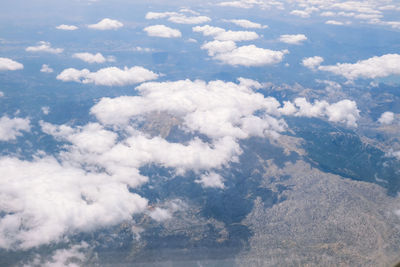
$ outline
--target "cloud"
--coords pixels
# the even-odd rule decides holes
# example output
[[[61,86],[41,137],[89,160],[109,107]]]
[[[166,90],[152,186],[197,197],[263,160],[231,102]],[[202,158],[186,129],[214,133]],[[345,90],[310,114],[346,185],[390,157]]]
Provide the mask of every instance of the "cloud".
[[[252,66],[262,66],[267,65],[276,64],[282,61],[284,57],[288,52],[287,50],[279,51],[270,50],[257,47],[254,45],[249,45],[247,46],[243,46],[236,48],[229,52],[223,53],[218,54],[214,56],[214,59],[221,61],[222,63],[236,66],[240,65],[249,67]]]
[[[45,52],[54,54],[58,54],[63,52],[65,50],[61,48],[52,48],[50,42],[40,41],[37,46],[31,46],[26,48],[25,50],[29,52]]]
[[[97,23],[88,25],[88,28],[98,30],[115,30],[120,28],[123,27],[123,23],[119,22],[119,21],[107,18],[104,18],[104,19]]]
[[[203,26],[198,26],[191,28],[195,32],[202,32],[204,36],[213,36],[215,40],[224,41],[245,41],[254,40],[259,38],[259,36],[256,32],[248,31],[233,31],[229,30],[227,31],[224,29],[207,25]]]
[[[106,58],[100,53],[93,54],[85,52],[86,53],[74,53],[72,57],[77,58],[84,61],[88,63],[103,63],[108,61],[109,62],[113,62],[115,61],[113,57],[108,57]]]
[[[294,35],[281,35],[279,39],[282,42],[289,44],[295,44],[297,45],[302,43],[302,42],[307,40],[307,37],[303,34],[298,34]]]
[[[40,72],[47,73],[52,73],[54,70],[53,69],[48,66],[50,65],[44,64],[43,64],[40,70]]]
[[[70,68],[63,70],[57,77],[57,79],[65,82],[72,81],[86,84],[90,83],[94,83],[95,85],[114,86],[121,86],[133,84],[156,79],[160,76],[159,75],[151,71],[139,66],[133,66],[135,67],[121,69],[114,67],[103,68],[95,72],[91,72],[87,69],[77,70],[79,69]]]
[[[325,22],[325,24],[334,25],[344,25],[344,23],[339,21],[333,20],[329,20]]]
[[[221,2],[217,4],[218,6],[227,7],[231,7],[249,9],[254,7],[258,7],[262,9],[270,9],[271,7],[275,7],[279,9],[283,9],[284,8],[283,3],[282,3],[278,1],[273,1],[253,0],[240,0],[236,1],[227,1]]]
[[[68,25],[62,24],[56,27],[56,29],[62,30],[66,30],[71,31],[79,29],[77,28],[79,27],[72,25]]]
[[[306,67],[311,69],[315,69],[317,67],[321,65],[321,63],[325,60],[322,57],[318,56],[314,56],[314,57],[303,58],[302,63],[302,65]]]
[[[21,118],[14,118],[10,119],[9,117],[5,116],[4,116],[0,118],[0,141],[8,141],[15,140],[18,136],[22,136],[22,132],[29,132],[31,127],[30,124],[30,120],[26,118],[25,119]]]
[[[163,208],[156,207],[155,209],[149,212],[149,215],[150,217],[158,222],[159,222],[171,219],[172,217],[171,213],[166,209],[161,209]]]
[[[189,17],[184,14],[175,12],[148,12],[145,17],[147,19],[155,19],[168,18],[168,21],[175,23],[182,24],[199,24],[211,21],[210,17],[204,16],[191,16]],[[182,9],[179,11],[184,12],[188,11],[186,10],[188,9]],[[189,12],[193,14],[193,11]]]
[[[372,78],[386,77],[392,75],[400,75],[400,54],[387,54],[382,56],[375,56],[371,58],[364,60],[360,60],[353,64],[349,63],[338,63],[335,65],[319,66],[318,69],[322,71],[332,72],[334,74],[343,76],[349,80],[354,80],[360,78]]]
[[[10,70],[10,71],[23,69],[24,68],[23,64],[20,63],[8,58],[0,57],[0,71],[5,71]]]
[[[48,115],[50,112],[50,107],[46,106],[43,106],[41,109],[44,115]]]
[[[116,67],[103,68],[95,72],[91,72],[87,69],[78,70],[73,68],[66,69],[62,71],[58,76],[57,74],[57,79],[66,82],[93,83],[96,85],[115,86],[121,86],[144,82],[147,81],[157,79],[159,75],[149,70],[142,67],[134,66],[136,67],[120,69]]]
[[[280,111],[285,115],[291,115],[303,117],[326,117],[330,121],[336,123],[341,123],[345,124],[349,127],[356,127],[359,116],[360,111],[358,110],[356,102],[346,99],[340,101],[335,103],[331,104],[325,101],[321,101],[317,100],[313,103],[308,102],[304,97],[294,99],[294,104],[290,102],[286,102],[284,106]]]
[[[179,30],[168,27],[164,25],[152,25],[154,26],[149,26],[145,28],[144,29],[145,32],[147,32],[148,36],[156,37],[169,38],[177,38],[182,36],[181,32]]]
[[[195,182],[201,184],[203,187],[208,188],[217,188],[224,189],[225,186],[223,182],[224,180],[222,176],[214,172],[210,173],[209,173],[201,175],[200,179],[199,180],[195,180]]]
[[[302,18],[308,18],[310,17],[310,13],[304,10],[294,10],[290,12],[290,14],[301,17]]]
[[[248,28],[263,29],[268,28],[268,26],[266,25],[262,25],[258,23],[252,22],[248,20],[244,19],[234,19],[230,20],[227,20],[225,21],[233,23],[239,26],[244,28]]]
[[[136,194],[130,192],[126,184],[114,179],[103,173],[88,172],[80,168],[58,162],[55,158],[47,157],[36,159],[32,161],[25,161],[10,157],[1,157],[0,162],[0,171],[3,177],[0,181],[1,210],[6,214],[0,218],[0,247],[10,249],[26,249],[60,240],[66,234],[71,234],[77,231],[81,232],[92,231],[103,227],[117,224],[125,220],[131,219],[132,214],[144,211],[147,205],[147,201]]]
[[[209,17],[205,16],[194,16],[188,17],[184,15],[174,15],[176,16],[171,16],[168,20],[168,21],[180,24],[200,24],[205,23],[211,21],[211,20]]]
[[[378,120],[378,121],[380,124],[384,124],[388,125],[393,123],[394,119],[394,113],[392,112],[387,111],[382,114]]]
[[[210,56],[214,56],[217,54],[221,53],[225,53],[233,51],[235,48],[236,50],[236,46],[235,42],[231,41],[222,41],[214,40],[216,41],[208,42],[206,43],[201,46],[201,49],[206,50],[208,51],[208,55]]]

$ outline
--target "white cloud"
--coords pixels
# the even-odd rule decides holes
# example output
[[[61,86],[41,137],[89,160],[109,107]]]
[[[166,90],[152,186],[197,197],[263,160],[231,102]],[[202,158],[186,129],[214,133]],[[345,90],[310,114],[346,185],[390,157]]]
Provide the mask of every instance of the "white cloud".
[[[302,18],[308,18],[310,17],[310,13],[304,10],[294,10],[290,12],[290,14],[301,17]]]
[[[325,60],[321,57],[319,56],[316,56],[312,57],[304,58],[302,61],[302,65],[306,67],[311,69],[315,69],[317,67],[321,65],[321,63]]]
[[[225,186],[223,182],[224,182],[224,180],[222,176],[214,172],[210,172],[212,173],[209,173],[201,175],[200,179],[195,181],[197,183],[201,184],[203,187],[208,188],[217,188],[224,189]]]
[[[205,36],[215,36],[221,33],[225,32],[225,29],[218,27],[211,26],[209,25],[206,25],[202,26],[196,26],[191,29],[195,32],[200,32]]]
[[[48,115],[50,112],[50,107],[46,106],[43,106],[41,109],[44,115]]]
[[[338,63],[335,65],[319,66],[318,69],[324,71],[331,72],[337,75],[341,75],[350,80],[353,80],[359,78],[372,78],[386,77],[392,75],[400,75],[400,54],[387,54],[382,56],[377,56],[364,60],[359,61],[353,64],[349,63]]]
[[[0,71],[4,71],[9,70],[13,71],[14,70],[19,70],[24,68],[23,64],[20,63],[8,58],[0,57]]]
[[[156,51],[155,50],[155,49],[144,47],[137,46],[132,49],[132,50],[136,52],[145,52],[147,53]]]
[[[247,41],[254,40],[259,38],[259,36],[257,33],[250,31],[235,31],[227,30],[229,31],[225,31],[213,37],[217,40],[224,41]]]
[[[159,222],[171,219],[172,217],[171,213],[166,209],[162,209],[162,208],[157,207],[153,210],[149,212],[149,216],[153,219]]]
[[[225,53],[230,52],[236,48],[236,46],[235,42],[231,41],[222,41],[214,40],[216,41],[208,42],[202,45],[201,49],[206,50],[208,51],[208,55],[210,56],[214,56],[217,54],[221,53]]]
[[[379,123],[388,125],[393,123],[394,119],[394,113],[392,112],[387,111],[382,114],[378,120]]]
[[[262,66],[267,65],[276,64],[282,61],[284,57],[288,52],[287,50],[281,51],[276,51],[257,47],[254,45],[249,45],[247,46],[242,46],[235,49],[229,52],[223,53],[218,54],[214,56],[214,58],[226,64],[237,66],[237,65],[248,66]]]
[[[62,24],[56,27],[56,29],[62,30],[66,30],[71,31],[79,29],[77,28],[79,27],[72,25],[68,25]]]
[[[286,115],[291,115],[305,117],[326,117],[329,121],[337,123],[341,123],[345,124],[349,127],[356,127],[360,112],[357,107],[357,104],[353,101],[347,99],[331,104],[325,101],[321,101],[317,100],[313,103],[308,102],[304,97],[294,99],[294,105],[290,102],[286,102],[281,112]]]
[[[198,26],[191,28],[195,32],[202,32],[204,36],[213,36],[215,40],[224,41],[245,41],[254,40],[259,38],[259,36],[256,32],[248,31],[232,31],[230,30],[226,31],[226,30],[222,28],[207,25],[203,26]]]
[[[204,16],[189,16],[189,17],[184,14],[175,12],[148,12],[145,17],[147,19],[157,19],[168,18],[168,21],[175,23],[182,24],[199,24],[211,21],[210,17]],[[187,12],[187,9],[182,9],[179,11],[183,12]],[[192,11],[188,13],[197,13]]]
[[[0,248],[11,248],[26,249],[60,240],[66,234],[71,234],[77,231],[91,231],[106,226],[114,225],[123,221],[131,219],[132,213],[143,212],[148,202],[136,194],[129,192],[127,185],[103,173],[88,172],[82,169],[66,164],[60,163],[52,157],[39,158],[32,161],[24,161],[9,157],[2,157],[0,161],[0,171],[3,177],[0,181],[0,209],[7,214],[0,218]]]
[[[93,83],[97,85],[114,86],[121,86],[133,84],[156,79],[160,76],[153,72],[142,67],[135,66],[131,68],[124,67],[124,69],[120,69],[116,67],[110,67],[101,69],[96,72],[91,72],[87,69],[78,70],[73,68],[69,68],[62,71],[56,78],[65,82],[70,81],[85,83]]]
[[[83,53],[74,53],[72,57],[77,58],[84,61],[88,63],[103,63],[108,61],[109,62],[113,62],[115,61],[113,57],[108,57],[106,58],[100,53],[93,54],[85,52]]]
[[[193,16],[189,17],[179,14],[181,15],[177,15],[171,16],[168,20],[168,21],[180,24],[200,24],[205,23],[211,21],[211,20],[209,17],[205,16]]]
[[[3,97],[4,97],[4,92],[0,91],[0,98]]]
[[[235,1],[226,1],[220,2],[216,5],[226,7],[231,7],[249,9],[254,7],[258,7],[262,9],[269,9],[273,7],[275,7],[279,9],[283,9],[284,7],[283,3],[279,1],[271,0],[266,1],[264,0],[239,0]]]
[[[48,66],[50,65],[44,64],[43,64],[41,68],[40,72],[48,73],[52,73],[54,71],[53,69]]]
[[[171,16],[178,15],[178,13],[176,12],[148,12],[147,14],[146,12],[145,18],[149,20],[152,19],[159,19],[166,18]]]
[[[164,25],[152,25],[154,26],[149,26],[145,28],[144,29],[145,32],[147,32],[148,36],[156,37],[169,38],[177,38],[182,36],[181,32],[179,30],[168,27]]]
[[[344,25],[344,23],[339,21],[333,20],[329,20],[325,22],[325,24],[334,25]]]
[[[109,19],[110,18],[105,18],[99,22],[95,24],[88,25],[88,28],[98,30],[115,30],[120,28],[123,27],[123,23],[122,23],[117,20]]]
[[[307,37],[303,34],[287,35],[287,34],[285,35],[281,35],[279,39],[282,42],[289,44],[294,44],[298,45],[307,40]]]
[[[14,118],[10,119],[9,117],[5,116],[4,116],[0,118],[0,141],[8,141],[15,140],[18,136],[22,136],[22,132],[25,131],[25,132],[29,132],[31,127],[30,124],[30,120],[26,118],[25,119],[21,118]]]
[[[52,48],[50,42],[40,41],[37,46],[31,46],[26,48],[25,50],[29,52],[44,52],[56,54],[62,53],[65,50],[61,48]]]
[[[244,28],[248,28],[263,29],[268,28],[268,26],[266,25],[262,25],[258,23],[253,22],[245,19],[233,19],[231,20],[225,20],[227,21],[235,24],[239,26]]]

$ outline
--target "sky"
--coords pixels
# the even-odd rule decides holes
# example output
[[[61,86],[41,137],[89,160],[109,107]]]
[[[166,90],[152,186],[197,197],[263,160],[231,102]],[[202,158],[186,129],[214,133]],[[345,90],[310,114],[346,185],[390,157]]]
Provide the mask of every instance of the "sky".
[[[400,106],[384,105],[374,114],[366,100],[359,97],[364,90],[380,90],[381,84],[398,87],[400,74],[400,2],[393,0],[376,1],[250,0],[226,1],[111,1],[104,0],[29,1],[16,0],[4,3],[0,17],[0,143],[2,149],[0,160],[0,248],[4,250],[23,251],[53,244],[68,244],[68,239],[74,235],[103,229],[131,220],[134,214],[147,214],[156,221],[169,220],[177,206],[149,209],[152,202],[140,193],[140,188],[152,180],[141,172],[142,167],[152,164],[173,170],[173,176],[195,172],[194,184],[204,189],[226,190],[226,180],[220,172],[238,161],[243,151],[241,141],[254,137],[277,139],[291,131],[286,118],[314,118],[360,133],[366,129],[397,129],[400,125]],[[166,136],[149,134],[140,127],[145,122],[163,115],[163,119],[187,135],[188,139],[173,143]],[[64,263],[69,257],[82,258],[81,250],[91,245],[82,243],[70,245],[67,251],[55,251],[50,261]],[[399,158],[400,144],[385,144],[388,157]],[[278,94],[283,87],[291,94]]]

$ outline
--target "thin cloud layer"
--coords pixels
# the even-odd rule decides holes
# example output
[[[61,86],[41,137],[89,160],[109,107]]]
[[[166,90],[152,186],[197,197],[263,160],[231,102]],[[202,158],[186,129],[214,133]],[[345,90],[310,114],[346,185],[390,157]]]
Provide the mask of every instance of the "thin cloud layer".
[[[24,68],[23,64],[22,64],[18,62],[8,58],[0,57],[0,71],[11,71],[20,70]]]
[[[152,25],[154,26],[149,26],[143,29],[148,35],[149,36],[153,37],[170,38],[178,38],[182,36],[181,32],[179,30],[168,27],[164,25]]]
[[[108,18],[104,18],[99,22],[95,24],[92,24],[88,25],[89,30],[90,29],[99,30],[115,30],[120,28],[124,26],[123,23],[122,23],[117,20],[110,19]]]
[[[157,79],[159,75],[153,72],[142,67],[135,66],[131,68],[124,67],[124,69],[120,69],[116,67],[110,67],[101,69],[95,72],[91,72],[87,69],[77,70],[79,69],[70,68],[63,70],[57,77],[57,79],[66,82],[72,81],[86,84],[91,83],[96,85],[113,86],[121,86],[139,83],[151,80]]]
[[[63,52],[65,50],[61,48],[52,48],[50,42],[40,41],[37,46],[31,46],[26,48],[25,50],[28,52],[43,52],[55,54],[59,54]]]

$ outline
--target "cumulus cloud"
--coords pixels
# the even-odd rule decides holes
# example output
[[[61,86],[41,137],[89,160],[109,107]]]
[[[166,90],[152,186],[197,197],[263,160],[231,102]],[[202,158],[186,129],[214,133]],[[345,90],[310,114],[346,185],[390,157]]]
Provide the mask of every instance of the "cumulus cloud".
[[[304,58],[302,61],[302,65],[306,67],[312,69],[316,69],[319,65],[320,67],[321,63],[325,60],[321,57],[319,56],[316,56],[312,57]]]
[[[176,12],[148,12],[145,17],[147,19],[157,19],[168,18],[168,21],[175,23],[182,24],[200,24],[205,23],[211,21],[210,17],[204,16],[186,16],[185,14]],[[182,12],[186,12],[189,10],[185,9],[181,9],[180,11]],[[191,11],[188,13],[196,14],[198,13]]]
[[[153,210],[149,212],[149,216],[153,219],[159,222],[167,220],[172,218],[172,216],[170,212],[166,209],[162,209],[162,208],[157,207]]]
[[[223,182],[224,182],[224,180],[222,176],[214,172],[210,172],[212,173],[209,173],[201,175],[200,179],[199,179],[194,182],[201,184],[203,187],[207,188],[217,188],[224,189],[225,186]]]
[[[382,114],[378,120],[378,121],[380,124],[384,124],[388,125],[393,123],[394,119],[394,113],[392,112],[387,111]]]
[[[133,66],[135,67],[121,69],[114,67],[103,68],[95,72],[91,72],[87,69],[77,70],[79,69],[70,68],[63,70],[57,77],[57,79],[66,82],[70,81],[82,83],[86,84],[89,83],[93,83],[97,85],[112,86],[121,86],[133,84],[156,79],[160,76],[159,75],[151,71],[139,66]]]
[[[230,20],[225,20],[227,21],[235,24],[239,26],[244,28],[248,28],[263,29],[268,28],[268,26],[257,23],[244,19],[234,19]]]
[[[360,78],[372,78],[386,77],[392,75],[400,75],[400,54],[387,54],[382,56],[375,56],[371,58],[364,60],[357,61],[356,63],[338,63],[335,65],[319,66],[318,69],[322,71],[332,72],[334,74],[343,76],[349,80],[354,80]]]
[[[88,28],[98,30],[115,30],[120,28],[123,27],[123,23],[122,23],[117,20],[110,19],[108,18],[104,18],[99,22],[95,24],[92,24],[88,25]]]
[[[40,70],[40,72],[47,73],[52,73],[54,70],[53,69],[48,66],[50,65],[44,64],[43,64]]]
[[[0,118],[0,141],[8,141],[15,140],[18,136],[22,136],[22,132],[29,132],[31,127],[30,124],[30,120],[26,118],[10,118],[6,116],[4,116]]]
[[[249,67],[252,66],[262,66],[267,65],[276,64],[282,61],[284,57],[288,52],[288,50],[278,51],[256,47],[255,45],[250,45],[246,46],[243,46],[236,48],[231,51],[223,53],[220,53],[214,56],[214,59],[218,60],[225,64],[236,66],[240,65]]]
[[[329,20],[325,22],[325,24],[334,25],[344,25],[344,23],[339,21],[333,20]]]
[[[85,52],[83,53],[74,53],[72,57],[77,58],[88,63],[103,63],[108,61],[109,62],[113,62],[115,61],[113,57],[109,57],[105,58],[101,53],[98,53],[94,54]]]
[[[294,44],[298,45],[307,40],[307,37],[303,34],[297,34],[293,35],[281,35],[279,39],[282,42],[289,44]]]
[[[41,109],[43,114],[46,115],[48,115],[50,112],[50,107],[46,106],[43,106]]]
[[[78,28],[77,26],[71,25],[62,24],[56,27],[56,29],[62,30],[66,30],[70,31],[77,30]]]
[[[8,58],[0,57],[0,71],[5,71],[10,70],[10,71],[23,69],[24,68],[23,64],[22,64],[18,62]]]
[[[259,36],[256,32],[248,31],[232,31],[230,30],[226,31],[225,29],[208,25],[204,25],[206,26],[197,26],[192,29],[195,32],[199,32],[203,33],[204,36],[213,36],[215,40],[224,41],[245,41],[254,40],[259,38]]]
[[[308,18],[310,17],[310,13],[305,10],[294,10],[290,12],[290,14],[301,17],[302,18]]]
[[[356,127],[359,116],[360,111],[358,110],[356,102],[346,99],[340,101],[335,103],[330,104],[325,101],[321,101],[317,100],[313,103],[308,102],[304,97],[294,99],[294,103],[286,102],[284,106],[280,108],[280,112],[285,115],[291,115],[303,117],[326,117],[329,121],[337,123],[341,123],[345,124],[349,127]]]
[[[202,45],[201,49],[206,50],[208,51],[208,55],[211,56],[215,56],[216,54],[223,53],[231,52],[232,50],[236,49],[236,45],[235,42],[231,41],[222,41],[214,40],[216,41],[208,42]]]
[[[146,33],[147,31],[148,36],[156,37],[169,38],[177,38],[182,36],[181,32],[179,30],[168,27],[164,25],[152,25],[154,26],[149,26],[143,29]]]
[[[275,1],[273,0],[269,1],[257,0],[238,0],[234,1],[226,1],[220,2],[216,5],[226,7],[231,7],[249,9],[254,7],[258,7],[262,9],[270,9],[271,7],[275,7],[279,9],[283,9],[284,8],[283,4],[279,1]]]
[[[58,54],[63,52],[65,50],[61,48],[52,48],[50,42],[40,41],[37,46],[31,46],[26,48],[25,50],[29,52],[45,52],[54,54]]]
[[[105,226],[114,225],[125,220],[129,220],[133,213],[144,211],[147,201],[136,194],[130,193],[127,184],[111,179],[107,174],[89,173],[79,168],[60,163],[52,157],[46,157],[29,161],[24,161],[9,157],[2,157],[0,161],[0,171],[4,177],[0,180],[1,210],[7,214],[0,218],[0,248],[19,248],[26,249],[59,240],[63,235],[77,231],[91,231]]]

